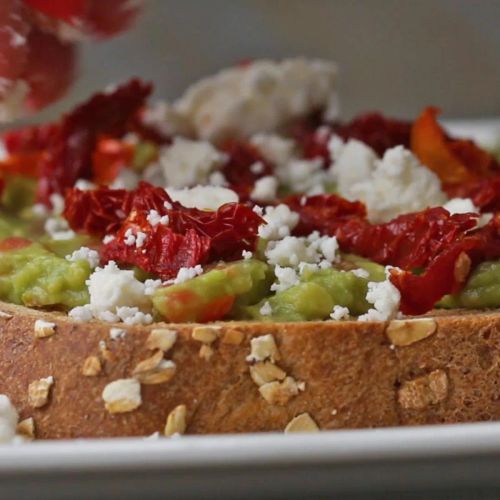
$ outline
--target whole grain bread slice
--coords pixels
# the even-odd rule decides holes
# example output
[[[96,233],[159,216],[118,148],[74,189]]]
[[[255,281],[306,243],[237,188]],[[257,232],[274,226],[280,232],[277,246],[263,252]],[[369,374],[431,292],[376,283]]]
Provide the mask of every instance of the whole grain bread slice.
[[[61,313],[49,313],[0,302],[0,392],[7,395],[19,411],[21,419],[34,418],[36,438],[147,436],[155,432],[192,434],[333,429],[500,420],[500,311],[439,311],[422,318],[380,322],[333,321],[298,323],[227,322],[214,325],[156,323],[148,326],[111,325],[103,322],[77,323]]]

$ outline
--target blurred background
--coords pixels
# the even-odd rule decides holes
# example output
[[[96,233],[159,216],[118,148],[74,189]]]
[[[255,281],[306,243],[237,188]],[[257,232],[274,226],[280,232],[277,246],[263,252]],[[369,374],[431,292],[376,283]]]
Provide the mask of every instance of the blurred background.
[[[339,64],[342,117],[347,118],[360,111],[379,109],[390,115],[413,118],[426,104],[437,104],[448,118],[476,118],[500,116],[500,0],[170,0],[146,0],[146,6],[134,29],[109,42],[84,44],[82,51],[80,78],[66,99],[36,117],[37,121],[54,116],[105,85],[138,75],[155,83],[157,97],[172,99],[180,95],[185,87],[197,79],[246,58],[280,58],[299,55],[331,59]]]

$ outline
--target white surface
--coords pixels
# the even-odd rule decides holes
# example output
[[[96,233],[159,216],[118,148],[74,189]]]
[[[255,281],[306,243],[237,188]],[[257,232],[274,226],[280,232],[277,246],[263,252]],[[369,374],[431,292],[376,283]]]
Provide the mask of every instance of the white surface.
[[[500,423],[475,424],[368,430],[333,431],[316,434],[291,435],[271,434],[192,437],[152,440],[136,439],[36,442],[26,445],[0,447],[0,498],[26,498],[36,494],[36,498],[135,498],[151,498],[161,494],[162,498],[247,498],[258,494],[258,498],[290,498],[333,493],[358,494],[365,492],[432,490],[456,488],[463,492],[469,488],[500,488]]]

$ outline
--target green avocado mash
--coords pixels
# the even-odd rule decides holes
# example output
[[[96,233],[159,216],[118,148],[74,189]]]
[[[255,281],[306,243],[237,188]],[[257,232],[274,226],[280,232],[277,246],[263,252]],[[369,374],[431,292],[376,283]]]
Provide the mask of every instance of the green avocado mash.
[[[70,308],[88,303],[89,299],[87,287],[85,282],[90,274],[90,267],[87,261],[82,260],[71,262],[54,254],[36,242],[25,247],[1,252],[0,265],[0,299],[13,303],[32,307],[55,306]]]

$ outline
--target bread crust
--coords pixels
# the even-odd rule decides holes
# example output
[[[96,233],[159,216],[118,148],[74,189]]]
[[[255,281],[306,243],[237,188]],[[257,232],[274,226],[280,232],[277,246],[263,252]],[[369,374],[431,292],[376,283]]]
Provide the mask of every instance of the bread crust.
[[[163,431],[168,414],[179,405],[187,405],[187,434],[282,431],[294,416],[307,412],[321,429],[353,428],[500,420],[500,311],[442,311],[432,314],[438,327],[430,336],[406,346],[394,346],[386,335],[387,322],[336,321],[292,323],[225,322],[219,324],[218,339],[211,345],[212,357],[200,357],[201,342],[192,338],[193,324],[157,324],[146,326],[111,325],[101,322],[80,323],[58,313],[48,313],[0,302],[0,344],[0,393],[7,394],[23,418],[34,417],[37,438],[144,436]],[[131,377],[136,365],[154,353],[145,344],[152,329],[167,328],[177,331],[177,340],[165,357],[176,362],[176,373],[170,381],[154,385],[141,385],[142,402],[138,408],[126,413],[112,414],[105,409],[102,393],[105,386],[114,380]],[[298,382],[305,381],[305,388],[283,404],[271,404],[263,398],[249,371],[250,342],[252,338],[272,333],[280,352],[279,367]],[[32,382],[50,376],[54,378],[47,404],[35,409],[29,402],[28,387]],[[56,324],[54,335],[38,339],[34,334],[34,323],[39,318]],[[82,370],[85,360],[94,355],[103,365],[97,376],[83,376]],[[126,336],[112,341],[109,329],[114,326],[126,331]]]

